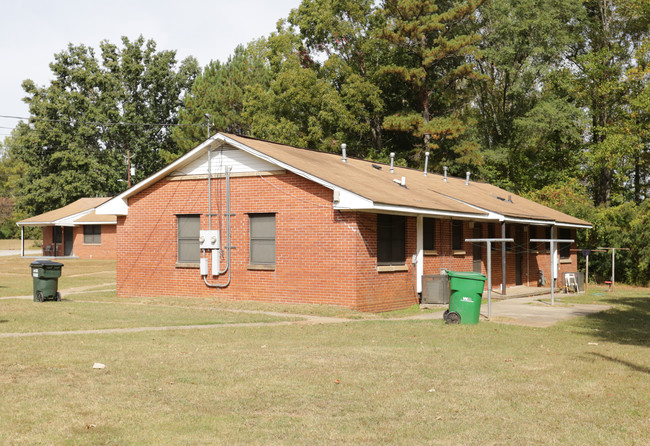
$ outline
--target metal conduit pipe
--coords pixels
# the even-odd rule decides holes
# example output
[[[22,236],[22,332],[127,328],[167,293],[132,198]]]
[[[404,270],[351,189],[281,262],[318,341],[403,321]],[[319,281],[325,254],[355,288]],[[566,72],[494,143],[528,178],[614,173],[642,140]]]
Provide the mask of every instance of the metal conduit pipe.
[[[231,168],[230,166],[225,169],[226,181],[226,200],[227,232],[227,239],[226,243],[227,255],[227,263],[226,267],[223,271],[219,271],[219,275],[228,272],[228,278],[225,284],[214,284],[208,282],[207,276],[203,276],[205,284],[209,287],[218,288],[225,288],[231,283],[231,268],[230,270],[231,263],[231,217],[230,194],[230,172]]]

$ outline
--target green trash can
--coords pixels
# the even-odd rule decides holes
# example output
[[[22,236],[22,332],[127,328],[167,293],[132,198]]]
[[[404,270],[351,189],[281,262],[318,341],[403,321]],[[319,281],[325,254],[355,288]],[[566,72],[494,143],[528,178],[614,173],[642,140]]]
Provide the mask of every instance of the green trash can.
[[[447,271],[451,291],[449,308],[443,315],[444,320],[448,323],[477,324],[479,321],[481,302],[486,276],[482,274],[473,272],[463,272]]]
[[[47,260],[36,260],[30,264],[33,280],[33,298],[34,302],[42,302],[46,300],[50,300],[61,301],[61,294],[57,291],[58,285],[58,279],[61,275],[61,269],[64,265],[60,263]]]

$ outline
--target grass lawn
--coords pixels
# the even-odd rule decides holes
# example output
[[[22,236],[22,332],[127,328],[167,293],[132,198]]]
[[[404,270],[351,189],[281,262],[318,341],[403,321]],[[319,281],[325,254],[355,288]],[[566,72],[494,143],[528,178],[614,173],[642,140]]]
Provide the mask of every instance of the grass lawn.
[[[21,248],[21,239],[0,239],[0,250],[15,250],[19,251]],[[41,240],[25,240],[24,243],[25,249],[28,250],[40,249],[41,245]]]
[[[613,310],[565,322],[546,329],[483,322],[474,326],[446,326],[441,319],[426,321],[357,313],[332,307],[264,305],[200,299],[121,300],[110,292],[64,295],[64,302],[35,303],[28,300],[0,299],[0,332],[124,326],[170,324],[218,324],[211,328],[199,330],[0,338],[0,443],[14,445],[57,444],[69,445],[216,444],[549,444],[620,445],[646,444],[650,434],[650,289],[619,288],[615,293],[594,293],[577,299],[610,303]],[[223,311],[254,308],[348,317],[350,322],[316,325],[219,326],[228,316],[240,321],[271,316]],[[67,271],[88,268],[100,285],[107,278],[92,264],[75,266],[66,264]],[[106,364],[105,369],[92,369],[95,362]]]

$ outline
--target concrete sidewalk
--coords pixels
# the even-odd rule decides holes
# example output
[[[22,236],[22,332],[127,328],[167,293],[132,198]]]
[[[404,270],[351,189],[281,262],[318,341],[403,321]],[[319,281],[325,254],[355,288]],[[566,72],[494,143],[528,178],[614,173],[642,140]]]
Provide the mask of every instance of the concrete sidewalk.
[[[550,293],[548,295],[507,299],[498,301],[492,301],[490,322],[539,327],[547,327],[564,320],[608,310],[612,306],[600,304],[566,304],[561,302],[561,297],[556,296],[554,305],[542,301],[542,299],[550,299]],[[487,320],[488,309],[486,299],[483,299],[481,310],[482,320]]]

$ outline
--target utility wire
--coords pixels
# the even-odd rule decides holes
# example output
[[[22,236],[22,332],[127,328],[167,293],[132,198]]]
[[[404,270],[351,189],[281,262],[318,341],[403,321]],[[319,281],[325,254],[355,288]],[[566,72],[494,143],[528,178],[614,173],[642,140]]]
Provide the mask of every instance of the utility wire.
[[[159,126],[163,127],[184,126],[192,126],[199,127],[205,124],[183,124],[161,123],[142,123],[126,122],[122,121],[118,122],[106,122],[84,121],[74,120],[76,119],[61,120],[33,117],[25,117],[6,115],[0,115],[0,118],[26,120],[39,121],[63,123],[83,124],[87,124],[101,126],[114,126],[118,125],[133,126]]]

